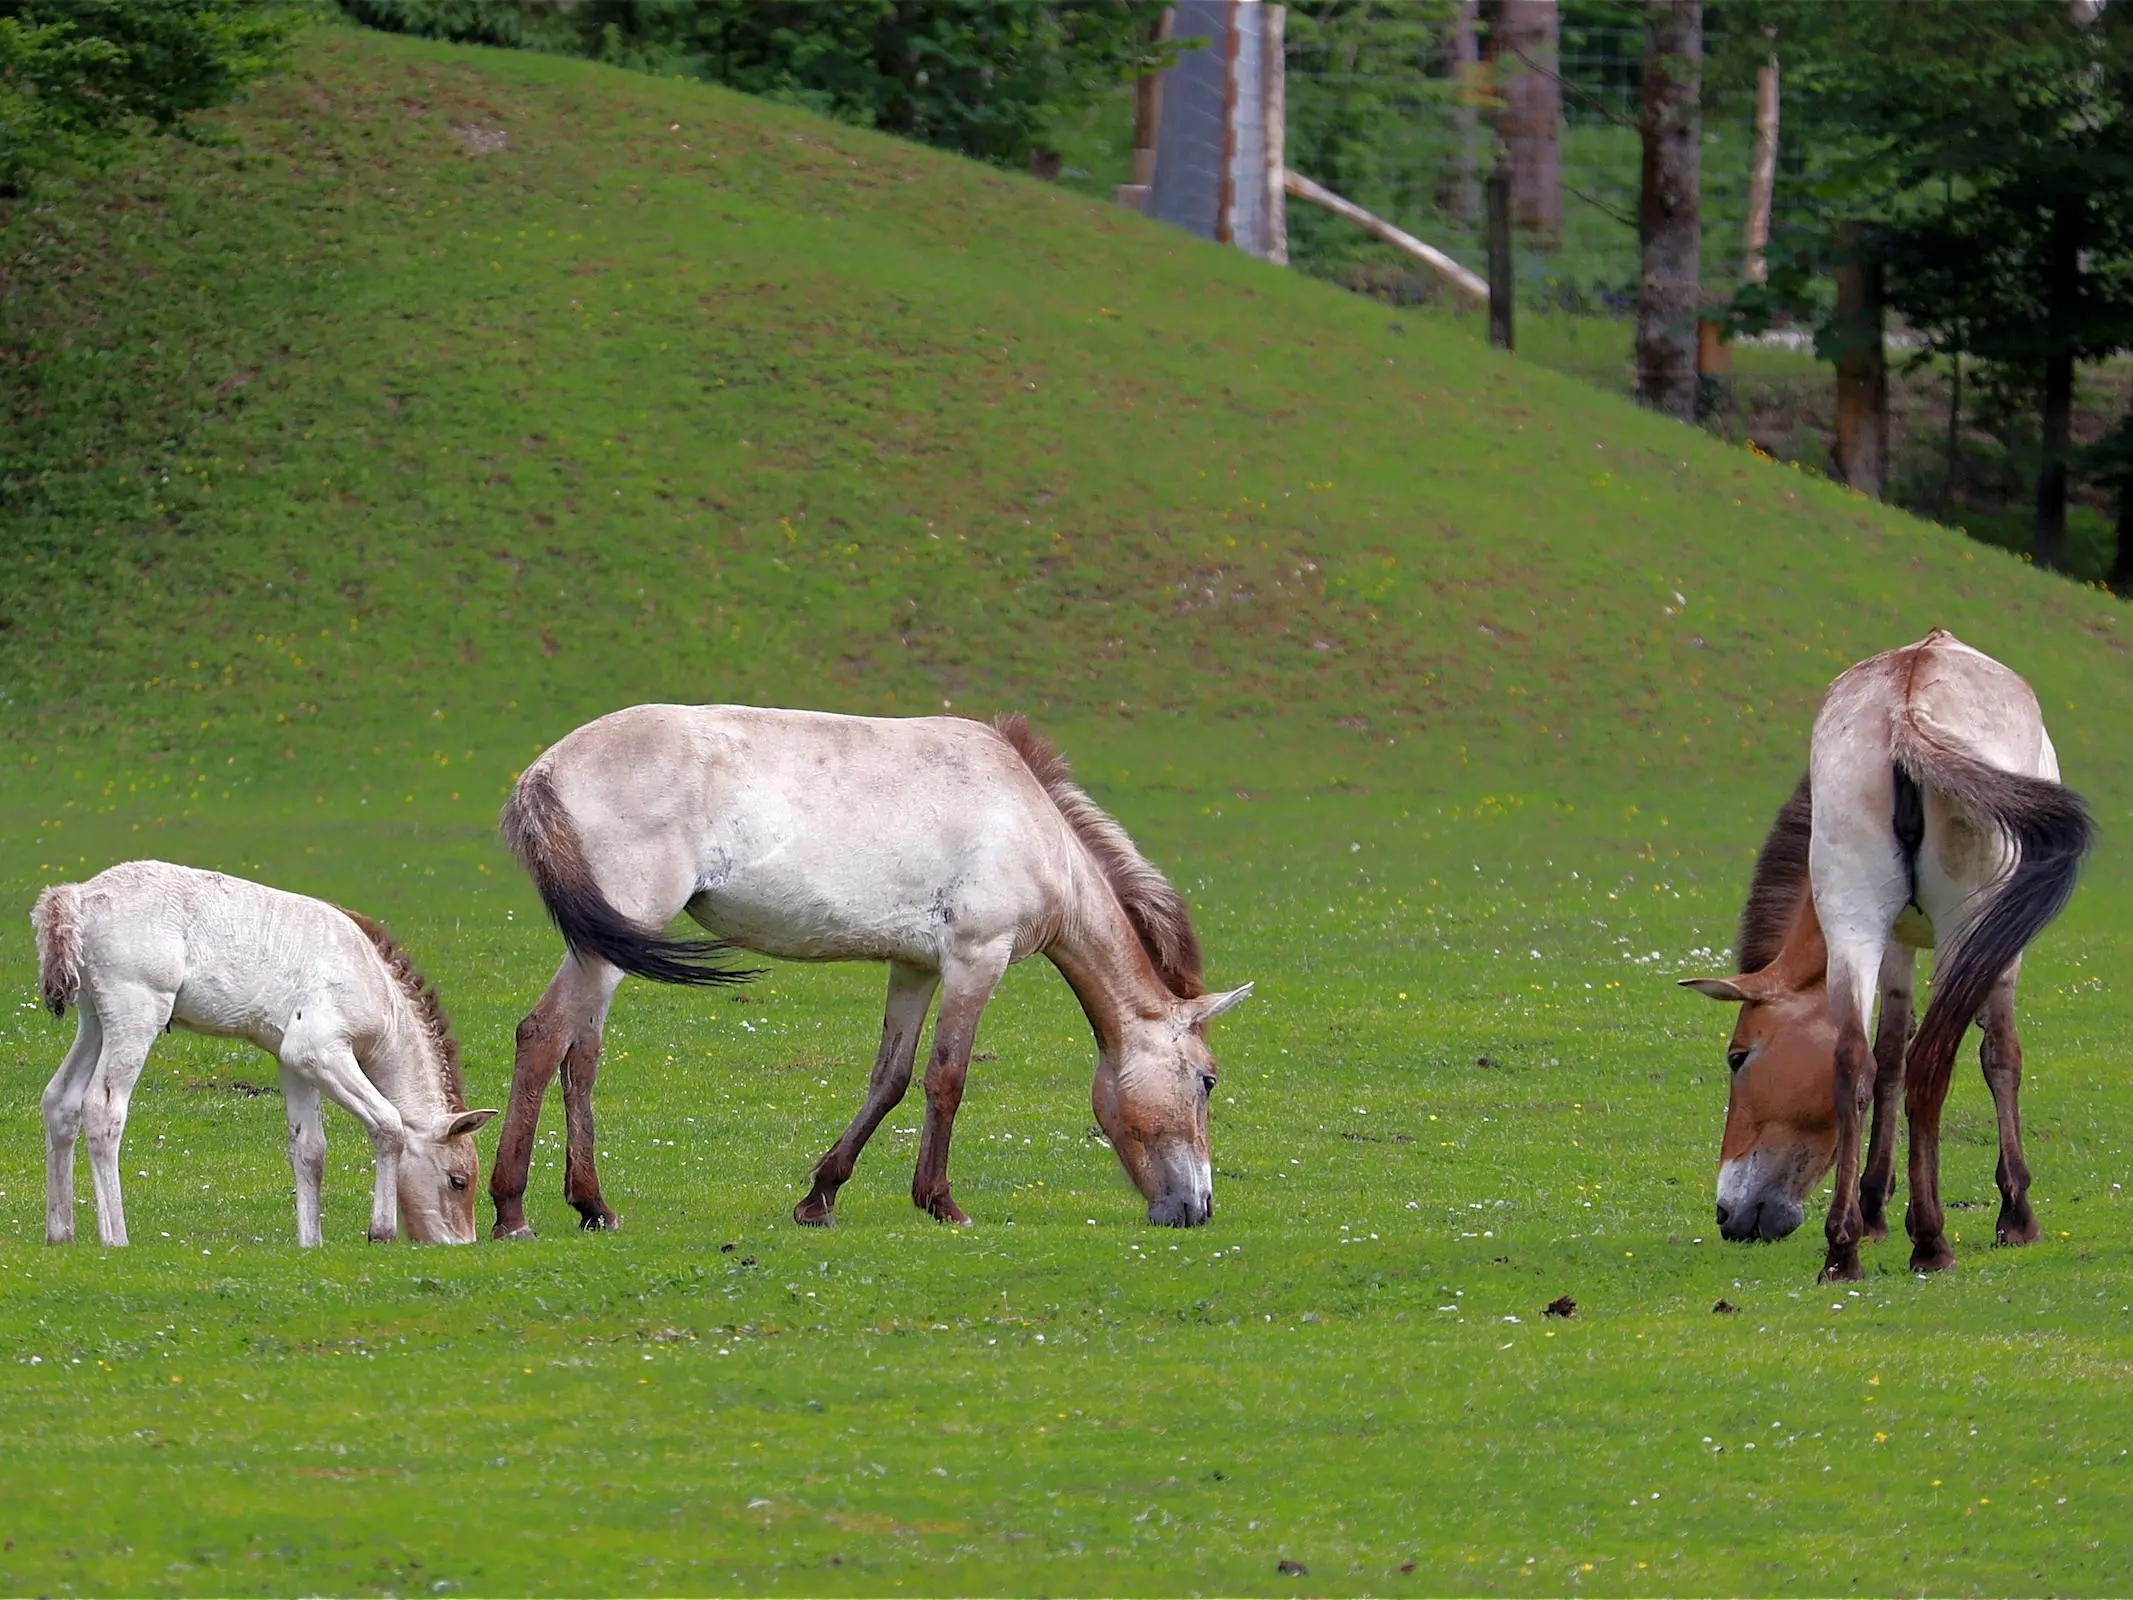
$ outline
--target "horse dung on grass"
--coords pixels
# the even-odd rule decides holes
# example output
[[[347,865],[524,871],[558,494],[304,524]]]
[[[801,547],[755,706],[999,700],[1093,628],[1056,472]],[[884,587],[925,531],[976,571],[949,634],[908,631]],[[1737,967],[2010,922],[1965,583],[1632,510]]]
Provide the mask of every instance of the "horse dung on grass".
[[[886,1019],[866,1098],[856,1118],[816,1164],[795,1220],[825,1226],[867,1140],[909,1087],[919,1032],[937,990],[941,1001],[924,1078],[925,1107],[912,1201],[940,1221],[966,1223],[946,1177],[950,1139],[981,1015],[1009,964],[1041,952],[1057,966],[1079,999],[1098,1042],[1092,1109],[1157,1225],[1204,1223],[1213,1205],[1206,1115],[1217,1072],[1203,1029],[1251,989],[1209,994],[1183,898],[1075,783],[1056,751],[1015,716],[991,725],[957,717],[885,719],[733,706],[645,705],[616,712],[572,731],[525,770],[503,812],[502,830],[569,947],[543,998],[519,1026],[513,1081],[491,1183],[498,1237],[528,1234],[523,1202],[541,1098],[560,1070],[567,1129],[564,1194],[589,1229],[616,1225],[597,1181],[591,1104],[605,1015],[625,973],[680,984],[734,984],[755,975],[718,964],[734,949],[803,961],[884,961],[889,967]],[[685,910],[713,939],[671,940],[660,931]]]
[[[70,1243],[74,1234],[73,1168],[77,1133],[86,1126],[101,1242],[128,1243],[120,1180],[120,1149],[132,1092],[157,1034],[172,1025],[209,1035],[247,1039],[279,1059],[301,1245],[320,1244],[320,1191],[325,1155],[321,1095],[345,1107],[369,1132],[376,1158],[369,1238],[384,1242],[401,1230],[420,1242],[473,1243],[478,1159],[472,1135],[497,1112],[466,1110],[457,1044],[435,995],[381,924],[331,905],[229,876],[151,860],[116,865],[85,883],[47,887],[33,909],[43,996],[55,1016],[77,1007],[77,1038],[42,1096],[47,1154],[47,1242]]]
[[[1859,1240],[1886,1237],[1897,1097],[1903,1096],[1910,1130],[1907,1224],[1915,1271],[1952,1267],[1938,1190],[1940,1116],[1958,1046],[1973,1018],[1982,1024],[1981,1066],[1998,1115],[1999,1241],[2024,1245],[2038,1237],[2018,1119],[2021,1054],[2013,1013],[2021,952],[2068,902],[2093,831],[2082,800],[2059,782],[2057,759],[2030,686],[2004,666],[1937,629],[1916,644],[1862,661],[1835,680],[1814,723],[1809,771],[1781,810],[1759,855],[1737,942],[1740,977],[1683,980],[1707,996],[1742,1006],[1727,1053],[1731,1082],[1718,1185],[1717,1220],[1727,1239],[1781,1239],[1800,1224],[1808,1194],[1834,1164],[1837,1184],[1826,1222],[1826,1280],[1857,1279]],[[1911,1038],[1915,951],[1939,946],[1929,1008]],[[1882,1003],[1871,1053],[1866,1033],[1877,990]],[[1871,1103],[1871,1129],[1861,1176],[1859,1139]]]

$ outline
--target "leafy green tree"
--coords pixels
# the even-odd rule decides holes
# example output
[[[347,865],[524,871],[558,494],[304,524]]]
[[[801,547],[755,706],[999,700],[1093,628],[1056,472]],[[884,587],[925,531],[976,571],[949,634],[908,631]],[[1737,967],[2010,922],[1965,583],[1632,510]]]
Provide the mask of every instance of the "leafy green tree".
[[[1776,300],[1801,297],[1802,277],[1833,259],[1836,226],[1848,217],[1869,218],[1889,304],[1944,353],[1968,353],[2031,377],[2039,398],[2040,463],[2036,489],[2035,558],[2057,566],[2063,551],[2075,367],[2133,344],[2133,6],[2109,5],[2099,12],[2046,0],[1907,0],[1902,4],[1804,4],[1797,0],[1744,0],[1734,8],[1741,20],[1775,27],[1786,70],[1788,137],[1806,139],[1829,174],[1791,220],[1784,246],[1788,271],[1774,275],[1768,296],[1746,291],[1737,303],[1754,320]]]
[[[190,113],[228,101],[273,63],[301,18],[294,6],[255,0],[0,0],[0,195],[20,195],[39,173],[65,161],[103,159],[138,128],[179,128]]]
[[[393,31],[578,55],[656,72],[683,73],[1003,165],[1039,146],[1053,121],[1149,66],[1161,0],[1085,0],[1047,5],[1030,0],[695,0],[587,0],[568,6],[543,0],[342,0],[343,10],[364,23]]]

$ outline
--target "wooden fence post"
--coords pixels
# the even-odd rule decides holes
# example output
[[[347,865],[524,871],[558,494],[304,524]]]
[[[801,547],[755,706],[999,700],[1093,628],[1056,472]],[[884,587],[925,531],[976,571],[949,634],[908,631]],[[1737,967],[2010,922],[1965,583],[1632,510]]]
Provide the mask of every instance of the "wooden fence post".
[[[1493,347],[1514,351],[1514,291],[1512,246],[1513,206],[1512,177],[1509,165],[1499,150],[1499,158],[1486,181],[1487,273],[1488,280],[1489,340]]]
[[[1887,380],[1880,263],[1871,258],[1870,229],[1861,222],[1846,222],[1837,230],[1842,256],[1835,275],[1839,351],[1836,364],[1837,420],[1834,454],[1838,474],[1846,484],[1879,500],[1885,496],[1888,446]]]

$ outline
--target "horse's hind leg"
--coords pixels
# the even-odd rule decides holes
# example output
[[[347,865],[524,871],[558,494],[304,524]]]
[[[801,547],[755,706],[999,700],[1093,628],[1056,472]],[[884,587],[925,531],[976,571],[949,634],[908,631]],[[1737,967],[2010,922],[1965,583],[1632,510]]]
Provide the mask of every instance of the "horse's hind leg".
[[[595,1162],[595,1131],[591,1100],[598,1073],[605,1017],[622,973],[600,962],[590,975],[594,991],[589,996],[583,983],[572,990],[579,1005],[569,1016],[572,1026],[571,1040],[561,1062],[562,1089],[566,1122],[565,1199],[579,1212],[581,1229],[614,1230],[621,1224],[601,1194]]]
[[[794,1219],[803,1225],[826,1226],[833,1222],[837,1192],[853,1173],[858,1158],[884,1116],[904,1098],[911,1077],[917,1041],[940,978],[938,973],[891,963],[882,1038],[862,1109],[813,1169],[811,1193],[794,1208]]]
[[[510,1096],[500,1130],[490,1189],[497,1216],[491,1233],[497,1238],[532,1237],[524,1212],[524,1202],[542,1101],[581,1027],[593,1027],[597,1052],[597,1031],[621,974],[603,963],[584,963],[568,954],[535,1008],[518,1025]]]
[[[100,1239],[106,1246],[125,1246],[128,1241],[122,1194],[120,1153],[131,1097],[156,1034],[171,1010],[169,997],[144,993],[123,1001],[99,995],[99,1013],[102,1035],[96,1068],[87,1097],[84,1122],[97,1207]]]
[[[299,1246],[315,1247],[321,1244],[321,1190],[326,1151],[319,1086],[301,1075],[284,1070],[281,1075],[290,1162],[294,1181]]]
[[[1876,1243],[1887,1237],[1886,1204],[1893,1187],[1893,1155],[1897,1109],[1903,1093],[1905,1054],[1912,1031],[1915,951],[1892,942],[1884,958],[1881,973],[1881,1007],[1873,1050],[1875,1069],[1872,1119],[1865,1169],[1859,1189],[1865,1239]]]
[[[42,1111],[46,1137],[47,1173],[47,1244],[70,1243],[74,1237],[73,1169],[77,1137],[83,1118],[84,1106],[100,1051],[101,1029],[97,1012],[85,993],[77,1004],[77,1034],[63,1062],[43,1092]]]
[[[1833,1091],[1837,1138],[1834,1166],[1834,1191],[1825,1224],[1827,1250],[1821,1281],[1854,1281],[1861,1276],[1857,1247],[1866,1232],[1861,1203],[1861,1139],[1873,1077],[1873,1061],[1867,1044],[1866,1021],[1879,954],[1878,947],[1856,936],[1848,940],[1833,932],[1829,937],[1828,1000],[1838,1030]]]
[[[2031,1176],[2022,1147],[2018,1105],[2022,1068],[2022,1054],[2014,1019],[2016,969],[2010,969],[1994,988],[1981,1015],[1983,1034],[1980,1052],[1983,1073],[1993,1099],[1998,1127],[2000,1154],[1995,1176],[2002,1202],[1995,1233],[2000,1244],[2014,1246],[2034,1242],[2041,1233],[2028,1197]]]

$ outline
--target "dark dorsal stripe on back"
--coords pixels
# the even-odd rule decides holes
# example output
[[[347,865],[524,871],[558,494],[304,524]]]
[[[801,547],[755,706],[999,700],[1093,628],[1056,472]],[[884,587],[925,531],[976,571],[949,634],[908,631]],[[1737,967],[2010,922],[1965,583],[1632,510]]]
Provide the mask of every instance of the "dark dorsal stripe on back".
[[[450,1111],[459,1112],[468,1110],[461,1067],[461,1051],[436,992],[382,923],[344,907],[338,907],[369,939],[436,1048],[442,1067],[443,1089]]]
[[[1205,995],[1202,953],[1184,900],[1172,884],[1137,849],[1123,828],[1071,780],[1070,766],[1051,743],[1033,730],[1021,714],[998,717],[992,725],[1021,758],[1102,870],[1158,976],[1176,997],[1187,1000]]]
[[[1777,814],[1756,859],[1749,892],[1741,914],[1736,939],[1736,965],[1743,974],[1758,972],[1776,959],[1797,914],[1801,897],[1808,892],[1809,846],[1812,814],[1810,776],[1804,773]]]

